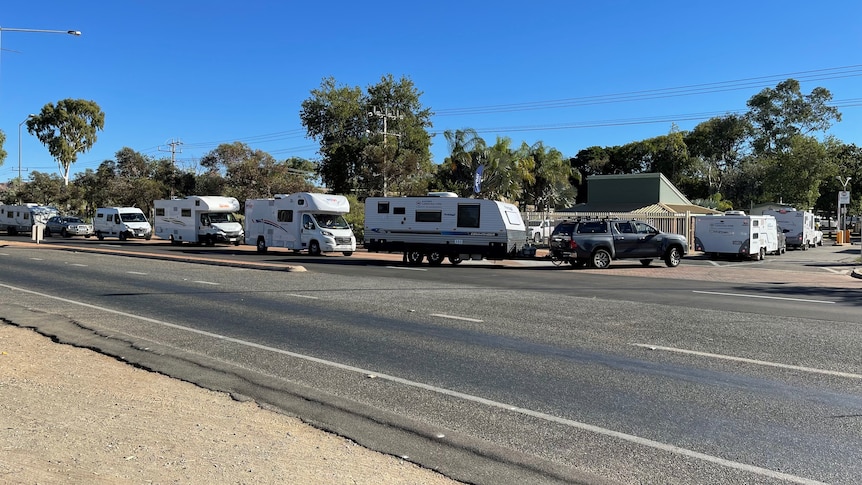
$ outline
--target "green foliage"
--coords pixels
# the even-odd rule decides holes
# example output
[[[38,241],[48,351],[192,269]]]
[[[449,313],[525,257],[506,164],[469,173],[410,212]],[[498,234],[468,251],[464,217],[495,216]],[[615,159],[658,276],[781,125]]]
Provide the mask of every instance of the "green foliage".
[[[359,87],[338,86],[334,78],[324,79],[318,89],[312,90],[311,97],[301,103],[300,119],[309,137],[319,141],[321,158],[318,168],[319,177],[333,193],[355,193],[362,197],[387,193],[409,193],[422,187],[427,187],[428,176],[431,171],[430,137],[426,129],[431,126],[431,112],[419,104],[420,93],[409,79],[403,78],[397,81],[390,75],[386,75],[376,84],[368,87],[366,95]]]
[[[361,244],[364,236],[364,228],[365,206],[364,202],[360,202],[358,198],[355,195],[350,194],[345,195],[349,202],[350,210],[344,217],[347,223],[351,225],[354,234],[357,240],[357,244]]]
[[[57,161],[63,175],[64,185],[68,185],[69,174],[71,166],[77,159],[78,154],[87,152],[96,142],[98,131],[104,128],[104,114],[95,102],[78,99],[66,99],[58,102],[56,106],[50,103],[46,104],[38,115],[30,117],[26,123],[28,132],[35,135]]]
[[[7,156],[7,153],[4,148],[6,139],[6,136],[2,129],[1,131],[0,129],[0,166],[2,166]]]

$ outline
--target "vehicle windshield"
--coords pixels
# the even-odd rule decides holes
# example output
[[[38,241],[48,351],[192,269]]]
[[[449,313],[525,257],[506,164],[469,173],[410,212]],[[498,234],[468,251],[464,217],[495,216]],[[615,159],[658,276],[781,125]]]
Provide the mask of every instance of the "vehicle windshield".
[[[211,223],[220,223],[237,222],[236,217],[231,213],[211,213],[208,215]]]
[[[146,217],[141,213],[136,212],[132,213],[121,213],[120,216],[122,221],[127,222],[147,222]]]
[[[81,218],[77,217],[66,217],[65,219],[64,217],[64,222],[69,223],[82,223],[84,222]]]
[[[314,214],[314,217],[320,227],[332,229],[347,229],[350,227],[341,214],[319,214]]]

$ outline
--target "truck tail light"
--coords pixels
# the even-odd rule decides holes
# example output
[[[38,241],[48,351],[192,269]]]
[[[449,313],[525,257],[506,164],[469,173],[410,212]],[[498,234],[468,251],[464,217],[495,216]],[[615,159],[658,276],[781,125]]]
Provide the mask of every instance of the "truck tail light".
[[[570,249],[574,250],[577,249],[578,246],[576,241],[574,240],[570,240],[570,245],[569,243]]]

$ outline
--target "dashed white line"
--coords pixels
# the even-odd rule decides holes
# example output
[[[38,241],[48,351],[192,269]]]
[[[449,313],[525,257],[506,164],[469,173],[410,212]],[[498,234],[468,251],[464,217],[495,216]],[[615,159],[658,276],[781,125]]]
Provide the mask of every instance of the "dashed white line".
[[[833,304],[836,302],[824,300],[807,299],[786,297],[745,294],[708,291],[692,290],[693,293],[737,297],[746,298],[769,299],[792,301],[812,303]]]
[[[787,369],[811,373],[827,375],[856,379],[862,379],[862,375],[858,374],[838,371],[786,364],[740,357],[684,349],[637,343],[633,343],[634,346],[656,350],[697,356],[702,357],[733,361],[771,367]]]
[[[465,317],[451,315],[443,314],[430,314],[430,316],[457,320],[473,322],[478,323],[482,323],[484,320]]]
[[[291,294],[286,294],[286,296],[291,296],[299,298],[312,299],[319,299],[319,297],[309,295],[295,294],[289,293]]]
[[[373,375],[377,378],[465,400],[567,426],[691,458],[766,477],[804,485],[827,485],[822,482],[765,468],[729,460],[673,445],[564,418],[472,395],[377,372],[247,341],[133,314],[29,290],[0,283],[1,287],[81,306],[188,332],[300,359],[368,376]]]
[[[149,274],[144,272],[130,271],[125,272],[128,274],[141,275],[147,275]]]
[[[216,282],[203,281],[199,280],[195,280],[191,282],[195,283],[208,285],[212,285],[216,286],[221,284]]]
[[[427,271],[427,269],[423,268],[412,267],[394,266],[386,266],[386,268],[413,271]]]

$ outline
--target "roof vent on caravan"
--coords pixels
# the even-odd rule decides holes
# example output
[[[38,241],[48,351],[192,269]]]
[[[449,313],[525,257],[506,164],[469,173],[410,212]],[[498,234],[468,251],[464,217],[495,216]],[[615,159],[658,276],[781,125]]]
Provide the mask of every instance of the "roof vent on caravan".
[[[746,215],[744,211],[734,210],[730,210],[732,211],[725,211],[724,215],[742,215],[742,216]]]
[[[428,191],[427,196],[432,197],[457,197],[459,196],[455,193],[451,192],[429,192]]]

